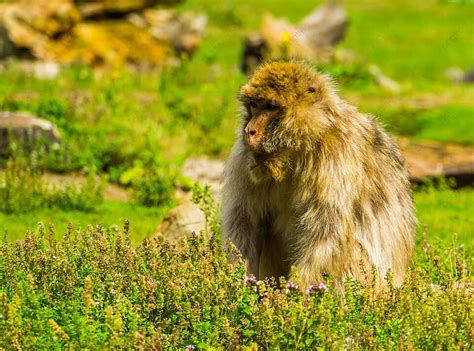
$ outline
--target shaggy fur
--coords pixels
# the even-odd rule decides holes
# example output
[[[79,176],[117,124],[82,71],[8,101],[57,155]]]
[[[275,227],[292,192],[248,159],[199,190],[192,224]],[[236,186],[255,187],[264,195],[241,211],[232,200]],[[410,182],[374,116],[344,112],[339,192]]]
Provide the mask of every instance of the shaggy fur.
[[[392,271],[395,285],[400,285],[412,255],[416,222],[409,181],[403,157],[395,143],[372,117],[361,113],[338,97],[329,78],[298,62],[274,62],[261,66],[241,89],[239,98],[245,108],[243,122],[225,170],[222,217],[224,241],[230,240],[240,251],[247,262],[247,270],[258,278],[288,276],[293,265],[297,268],[299,277],[306,286],[320,281],[329,274],[340,289],[348,274],[366,284],[373,266],[377,270],[377,285],[382,288],[388,269]],[[255,104],[271,104],[276,111],[265,126],[259,143],[261,149],[257,152],[249,144],[246,126],[259,117],[249,113]]]

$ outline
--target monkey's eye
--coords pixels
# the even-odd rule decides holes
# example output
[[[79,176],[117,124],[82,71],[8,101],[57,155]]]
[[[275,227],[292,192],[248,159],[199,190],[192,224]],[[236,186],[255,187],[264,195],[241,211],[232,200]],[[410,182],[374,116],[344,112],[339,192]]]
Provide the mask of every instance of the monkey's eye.
[[[252,108],[258,108],[258,106],[257,102],[253,101],[252,100],[249,104],[249,107]]]
[[[276,104],[272,103],[267,103],[265,109],[267,110],[274,111],[279,109],[281,107]]]

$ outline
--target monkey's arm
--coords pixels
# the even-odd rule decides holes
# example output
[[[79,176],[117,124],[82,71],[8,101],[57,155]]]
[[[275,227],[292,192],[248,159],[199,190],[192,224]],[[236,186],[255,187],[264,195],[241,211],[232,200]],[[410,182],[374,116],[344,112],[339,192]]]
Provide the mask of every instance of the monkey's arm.
[[[224,174],[224,183],[222,195],[222,210],[221,214],[222,218],[223,242],[226,244],[228,241],[232,242],[241,253],[246,261],[248,274],[253,274],[258,278],[260,254],[262,249],[263,239],[263,234],[259,225],[259,221],[254,211],[249,211],[249,197],[251,197],[253,188],[249,181],[246,168],[241,144],[236,144],[226,166]]]
[[[253,224],[249,217],[241,207],[228,203],[224,205],[223,212],[223,238],[225,243],[228,241],[232,242],[240,252],[245,260],[248,274],[252,274],[258,279],[260,255],[261,253],[263,241],[263,236],[258,225]]]

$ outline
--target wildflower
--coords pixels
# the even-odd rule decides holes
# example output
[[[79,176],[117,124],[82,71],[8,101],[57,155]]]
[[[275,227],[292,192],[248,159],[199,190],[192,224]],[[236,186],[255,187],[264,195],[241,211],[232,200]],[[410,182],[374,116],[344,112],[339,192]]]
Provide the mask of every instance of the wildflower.
[[[185,350],[188,351],[194,350],[195,348],[195,346],[191,344],[189,345],[187,345]]]
[[[318,289],[322,292],[327,292],[328,290],[327,286],[323,283],[320,283],[318,287]]]
[[[287,288],[297,290],[299,287],[297,283],[293,282],[288,282],[287,284]]]
[[[245,276],[244,278],[244,282],[247,287],[253,285],[257,285],[258,283],[255,277],[253,276]]]
[[[111,289],[111,293],[114,294],[117,292],[113,289]]]
[[[323,283],[318,284],[320,285],[310,285],[308,289],[305,292],[306,295],[311,295],[315,292],[318,292],[323,293],[328,291],[328,290],[327,286]]]
[[[285,31],[283,33],[282,31],[281,37],[281,41],[286,44],[290,42],[291,40],[291,34],[289,32]]]

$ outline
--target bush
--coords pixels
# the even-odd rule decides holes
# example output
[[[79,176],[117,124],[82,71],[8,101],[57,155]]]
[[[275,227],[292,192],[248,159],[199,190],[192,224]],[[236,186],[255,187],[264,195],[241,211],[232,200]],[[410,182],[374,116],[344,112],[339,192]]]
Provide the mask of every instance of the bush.
[[[124,229],[113,228],[105,230],[99,226],[75,230],[70,226],[63,240],[55,240],[54,226],[46,230],[43,225],[15,244],[4,241],[0,243],[0,346],[19,349],[80,349],[129,348],[156,349],[231,349],[244,346],[250,349],[401,349],[468,349],[472,347],[473,333],[471,319],[473,311],[472,289],[468,284],[470,268],[462,247],[443,248],[430,246],[425,240],[422,244],[404,285],[400,289],[392,288],[375,299],[372,286],[364,288],[351,279],[346,283],[345,294],[338,294],[322,285],[298,288],[299,281],[261,282],[246,276],[243,265],[231,266],[227,260],[227,254],[213,234],[207,242],[203,236],[193,236],[176,244],[165,242],[156,237],[135,247],[130,244],[129,224],[125,223]]]
[[[64,210],[75,209],[85,211],[91,211],[102,202],[103,198],[104,184],[95,174],[89,174],[84,183],[80,186],[72,184],[67,184],[61,187],[57,187],[47,183],[42,180],[39,170],[26,164],[22,159],[10,159],[6,164],[5,172],[0,173],[0,212],[11,213],[27,212],[43,208],[60,208]]]
[[[162,164],[155,166],[143,166],[138,163],[135,166],[124,172],[120,178],[120,182],[125,185],[131,185],[132,188],[137,199],[141,204],[149,207],[156,206],[169,206],[173,204],[175,200],[175,185],[180,177],[180,176],[176,168],[169,165]]]

